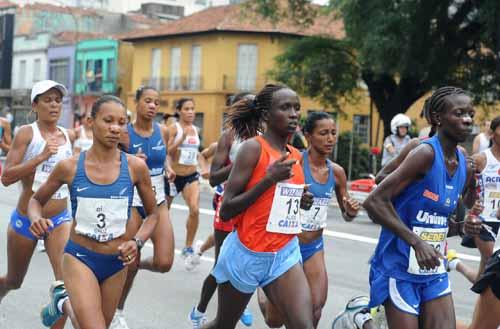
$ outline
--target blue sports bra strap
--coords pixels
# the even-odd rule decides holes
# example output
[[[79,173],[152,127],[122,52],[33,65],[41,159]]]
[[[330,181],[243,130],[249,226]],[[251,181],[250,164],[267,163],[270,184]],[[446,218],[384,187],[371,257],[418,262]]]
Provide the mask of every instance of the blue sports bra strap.
[[[78,159],[77,168],[74,179],[74,181],[78,178],[84,178],[86,177],[85,172],[85,160],[87,151],[82,151],[84,152],[81,152]]]

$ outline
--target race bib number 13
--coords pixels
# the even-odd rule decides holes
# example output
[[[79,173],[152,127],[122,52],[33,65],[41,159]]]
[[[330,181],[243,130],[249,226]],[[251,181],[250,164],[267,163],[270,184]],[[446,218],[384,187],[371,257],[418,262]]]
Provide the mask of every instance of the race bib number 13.
[[[277,183],[270,213],[266,228],[268,232],[288,234],[296,234],[301,232],[300,217],[300,202],[303,192],[304,186],[300,184],[280,183]]]

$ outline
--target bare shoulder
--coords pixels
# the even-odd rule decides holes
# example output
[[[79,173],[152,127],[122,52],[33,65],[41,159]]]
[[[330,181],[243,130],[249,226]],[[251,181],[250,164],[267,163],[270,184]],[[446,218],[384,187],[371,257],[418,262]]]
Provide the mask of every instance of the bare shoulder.
[[[22,125],[17,132],[14,137],[14,139],[21,143],[26,142],[27,145],[32,139],[33,137],[33,130],[31,126],[32,125]]]

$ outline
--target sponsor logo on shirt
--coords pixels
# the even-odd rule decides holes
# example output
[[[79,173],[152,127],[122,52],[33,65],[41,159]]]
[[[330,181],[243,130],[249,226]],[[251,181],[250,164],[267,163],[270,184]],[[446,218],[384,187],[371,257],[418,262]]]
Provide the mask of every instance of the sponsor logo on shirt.
[[[439,200],[439,195],[432,192],[426,189],[425,189],[423,193],[423,195],[424,197],[432,200],[436,202]]]
[[[434,213],[435,214],[429,214],[431,213],[421,210],[419,210],[416,216],[416,220],[420,222],[420,223],[431,224],[439,225],[443,226],[447,225],[447,217],[445,216],[441,216]]]

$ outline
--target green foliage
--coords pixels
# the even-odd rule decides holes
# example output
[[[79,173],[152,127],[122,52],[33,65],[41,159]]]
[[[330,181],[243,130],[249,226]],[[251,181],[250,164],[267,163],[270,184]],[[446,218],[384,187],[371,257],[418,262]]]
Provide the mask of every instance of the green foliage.
[[[360,178],[360,174],[366,173],[370,173],[370,155],[369,150],[365,147],[361,146],[362,143],[359,137],[355,136],[353,142],[352,162],[351,177],[352,180]],[[350,144],[352,136],[352,132],[344,132],[339,135],[337,143],[337,156],[335,162],[344,168],[347,177],[349,168],[349,154]]]
[[[360,71],[355,56],[351,51],[347,41],[330,39],[321,37],[302,38],[294,43],[281,55],[276,58],[277,66],[269,73],[273,78],[286,84],[303,95],[318,99],[325,105],[330,106],[341,112],[341,100],[353,101],[357,100],[354,91],[360,78]]]
[[[491,104],[500,100],[500,61],[498,57],[500,50],[500,1],[496,0],[331,0],[327,10],[336,12],[344,22],[346,37],[341,43],[332,39],[332,47],[316,40],[297,45],[279,59],[279,65],[274,76],[295,86],[300,92],[337,107],[339,97],[349,94],[349,87],[356,86],[351,81],[361,73],[361,78],[368,88],[370,96],[384,122],[385,134],[389,134],[390,121],[395,114],[404,113],[413,103],[432,89],[446,85],[455,85],[470,91],[478,103]],[[298,22],[307,22],[311,17],[308,12],[309,1],[303,0],[253,0],[257,9],[263,3],[269,4],[260,13],[266,17],[275,13],[271,4],[288,3],[289,13]],[[348,60],[337,47],[342,47],[347,54],[352,54],[356,57]],[[313,59],[299,57],[296,49],[305,52]],[[314,15],[321,14],[322,10],[315,10]],[[279,14],[272,17],[280,20]],[[335,74],[338,68],[342,74]],[[304,10],[296,10],[302,6]],[[340,68],[342,64],[348,68]]]

